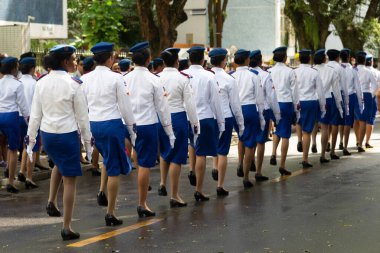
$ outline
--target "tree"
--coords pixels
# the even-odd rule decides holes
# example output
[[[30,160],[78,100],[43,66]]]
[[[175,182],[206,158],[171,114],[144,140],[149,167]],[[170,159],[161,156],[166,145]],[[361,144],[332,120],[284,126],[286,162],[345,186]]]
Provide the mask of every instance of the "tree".
[[[226,11],[227,6],[228,4],[228,0],[209,0],[208,3],[208,11],[209,27],[210,47],[221,47],[222,45],[222,38],[223,28],[224,22],[227,16]]]
[[[139,16],[142,37],[149,41],[153,55],[158,55],[161,50],[168,47],[172,47],[177,38],[178,33],[177,33],[176,29],[179,25],[187,20],[187,15],[183,8],[188,0],[137,0],[137,8]]]

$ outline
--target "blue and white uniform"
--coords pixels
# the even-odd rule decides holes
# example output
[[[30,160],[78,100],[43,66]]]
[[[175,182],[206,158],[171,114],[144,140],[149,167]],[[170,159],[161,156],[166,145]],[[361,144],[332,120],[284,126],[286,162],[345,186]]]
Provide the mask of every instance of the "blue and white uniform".
[[[183,71],[186,74],[191,76],[190,83],[193,88],[198,118],[200,122],[200,133],[195,144],[196,156],[217,156],[218,133],[225,132],[225,121],[222,107],[219,94],[220,90],[212,72],[205,70],[201,65],[191,65],[189,68]]]
[[[371,66],[367,68],[369,68],[373,74],[377,82],[373,85],[371,84],[373,96],[372,111],[370,122],[367,122],[371,125],[374,125],[376,118],[376,114],[378,109],[376,96],[376,92],[379,86],[380,80],[380,72],[372,66]]]

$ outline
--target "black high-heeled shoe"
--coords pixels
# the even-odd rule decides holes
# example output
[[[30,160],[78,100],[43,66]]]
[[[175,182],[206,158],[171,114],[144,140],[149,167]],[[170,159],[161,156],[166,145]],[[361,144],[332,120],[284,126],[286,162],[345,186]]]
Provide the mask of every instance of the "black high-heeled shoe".
[[[164,185],[160,185],[160,187],[158,189],[158,195],[161,196],[167,196],[167,191],[165,186]]]
[[[108,200],[107,197],[103,191],[100,191],[97,195],[97,202],[99,206],[106,206],[107,208],[108,204]]]
[[[331,161],[323,157],[320,157],[320,163],[327,163]]]
[[[307,169],[313,167],[313,165],[305,161],[302,161],[302,165],[303,169]]]
[[[247,180],[243,180],[243,185],[245,189],[248,189],[253,187],[254,185],[251,181]]]
[[[274,165],[273,166],[277,165],[277,163],[276,156],[272,155],[270,159],[270,165]]]
[[[187,203],[183,202],[179,202],[179,201],[174,199],[170,199],[170,206],[171,208],[182,207],[186,207],[187,205]]]
[[[7,192],[11,193],[15,193],[15,194],[19,193],[19,190],[17,188],[10,184],[7,184],[6,188]]]
[[[318,152],[317,147],[317,145],[315,144],[311,146],[313,147],[311,149],[312,153],[317,153]]]
[[[137,209],[138,216],[141,218],[146,217],[152,217],[156,215],[156,213],[147,209],[145,209],[141,206],[138,206]]]
[[[343,155],[346,156],[350,156],[351,154],[347,149],[343,149]]]
[[[229,192],[222,187],[217,187],[216,192],[217,192],[217,196],[221,196],[220,197],[224,196],[228,196],[229,194]]]
[[[285,176],[283,175],[287,176],[293,174],[291,172],[283,168],[279,168],[279,174],[280,172],[281,176]]]
[[[22,182],[26,182],[26,178],[24,174],[20,172],[19,172],[17,177],[18,181]]]
[[[242,165],[239,165],[237,169],[237,176],[240,177],[244,177],[244,173]]]
[[[196,176],[194,172],[192,171],[190,171],[188,175],[188,177],[189,181],[192,186],[196,186]]]
[[[116,217],[111,214],[106,214],[105,218],[106,226],[116,226],[124,224],[122,223],[124,222],[120,219],[117,219]]]
[[[337,160],[341,158],[335,154],[331,154],[330,152],[330,156],[331,160]]]
[[[261,182],[269,180],[269,178],[260,174],[256,174],[255,177],[255,178],[257,182]]]
[[[208,199],[210,198],[203,195],[203,194],[197,191],[194,193],[194,197],[197,202],[206,201],[210,200]]]
[[[213,180],[216,181],[218,180],[218,170],[216,169],[212,169],[212,174],[211,172]]]
[[[61,232],[61,236],[64,241],[71,240],[79,239],[80,238],[80,234],[76,232],[72,231],[68,229],[62,229]]]
[[[25,188],[28,189],[34,189],[40,187],[32,181],[27,179],[26,178],[25,184]]]
[[[49,202],[46,207],[47,214],[51,217],[59,217],[61,216],[61,212],[55,207],[54,203],[50,202]]]

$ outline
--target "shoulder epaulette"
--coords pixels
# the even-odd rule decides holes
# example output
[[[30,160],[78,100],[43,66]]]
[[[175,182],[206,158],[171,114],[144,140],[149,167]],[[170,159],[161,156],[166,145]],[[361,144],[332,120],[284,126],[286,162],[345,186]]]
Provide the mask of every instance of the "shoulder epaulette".
[[[210,72],[214,74],[216,73],[212,70],[207,68],[205,70]]]
[[[131,72],[126,72],[128,73],[123,74],[123,76],[125,76]]]
[[[193,77],[181,71],[179,71],[179,73],[186,77],[190,79]]]
[[[151,74],[157,77],[161,77],[156,73],[150,72]]]
[[[117,71],[111,70],[113,72],[121,75],[121,73]]]
[[[72,79],[73,80],[80,84],[84,83],[83,82],[79,77],[71,77]]]
[[[259,73],[258,71],[253,69],[250,69],[248,70],[256,75],[260,74]]]
[[[228,74],[231,75],[237,71],[233,70],[231,71],[229,71]]]
[[[38,81],[44,77],[48,75],[48,73],[46,73],[42,75],[36,80]]]
[[[153,72],[153,74],[157,75],[155,76],[159,76],[159,74],[163,71],[158,71],[160,72]]]
[[[341,67],[346,68],[346,65],[342,64],[341,63]]]

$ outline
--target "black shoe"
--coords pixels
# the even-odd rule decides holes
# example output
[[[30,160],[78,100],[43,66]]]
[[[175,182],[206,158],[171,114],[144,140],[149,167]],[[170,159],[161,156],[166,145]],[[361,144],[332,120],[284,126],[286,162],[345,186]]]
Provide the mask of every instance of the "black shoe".
[[[247,180],[244,179],[243,181],[243,185],[245,189],[248,189],[253,187],[254,185],[251,181]]]
[[[298,142],[297,145],[297,151],[299,152],[303,152],[302,142]]]
[[[52,168],[55,166],[54,162],[50,159],[49,158],[48,163],[49,167]]]
[[[49,202],[46,207],[47,214],[51,217],[59,217],[61,216],[61,212],[54,206],[54,203],[50,202]]]
[[[256,166],[254,161],[252,161],[250,169],[251,172],[256,172]]]
[[[318,152],[316,144],[312,145],[311,151],[313,152],[311,153],[317,153]]]
[[[291,172],[283,168],[279,168],[279,172],[281,175],[282,176],[287,176],[293,174]]]
[[[19,193],[19,190],[12,185],[11,184],[7,184],[6,188],[7,192],[11,193],[15,193],[15,194]]]
[[[28,189],[34,189],[40,187],[32,181],[27,179],[25,182],[25,188]]]
[[[350,156],[351,154],[347,149],[343,149],[343,155],[346,156]]]
[[[79,239],[80,238],[80,234],[67,229],[62,229],[61,232],[61,236],[64,241],[71,240]]]
[[[218,181],[218,170],[216,169],[212,169],[211,174],[212,174],[212,178],[216,181]]]
[[[373,146],[368,143],[365,143],[365,148],[373,148]]]
[[[320,163],[327,163],[331,161],[323,157],[320,157]]]
[[[171,208],[182,207],[186,207],[187,205],[188,204],[184,202],[180,202],[174,199],[170,199],[170,206]]]
[[[270,159],[270,165],[275,165],[273,166],[277,165],[277,163],[276,158],[273,154]]]
[[[313,165],[305,161],[302,161],[302,165],[303,169],[307,169],[313,167]]]
[[[151,185],[148,186],[148,191],[151,191],[152,189]]]
[[[151,211],[147,209],[145,209],[141,206],[138,206],[137,209],[138,216],[141,218],[146,217],[152,217],[156,215],[156,213]]]
[[[217,187],[216,192],[217,192],[217,196],[227,196],[229,195],[229,191],[226,190],[222,187]]]
[[[237,169],[237,176],[240,177],[244,177],[244,173],[242,165],[239,165]]]
[[[358,146],[358,148],[357,146],[358,152],[365,152],[365,151],[362,147]]]
[[[267,181],[269,178],[265,176],[256,174],[255,177],[256,181],[259,182]]]
[[[100,191],[97,195],[97,202],[99,206],[103,206],[107,207],[108,205],[108,201],[107,197],[103,191]]]
[[[194,172],[193,171],[189,171],[188,177],[189,181],[192,186],[196,186],[196,176]]]
[[[111,214],[106,214],[105,218],[106,226],[116,226],[124,224],[122,223],[124,222],[120,219],[117,219],[116,217]]]
[[[331,154],[330,152],[330,156],[331,160],[337,160],[341,158],[335,154]]]
[[[22,182],[26,182],[26,178],[24,174],[20,172],[19,172],[17,177],[18,181]]]
[[[326,152],[330,152],[331,150],[330,143],[329,142],[327,143]]]
[[[4,172],[4,176],[5,178],[9,178],[9,171],[7,168]]]
[[[89,171],[91,171],[92,176],[97,177],[97,176],[101,176],[101,173],[98,168],[92,167],[94,168],[90,168]]]
[[[197,202],[199,202],[208,201],[209,199],[210,198],[203,195],[203,194],[197,191],[194,193],[194,197]]]
[[[49,168],[42,165],[38,163],[36,163],[35,166],[36,167],[40,169],[41,170],[45,170],[46,171],[51,170]],[[54,167],[54,166],[55,165],[51,166]]]
[[[339,150],[344,150],[344,148],[343,143],[340,143],[339,146]]]
[[[165,186],[164,185],[160,185],[160,187],[158,189],[158,195],[161,196],[167,196],[167,191]]]

